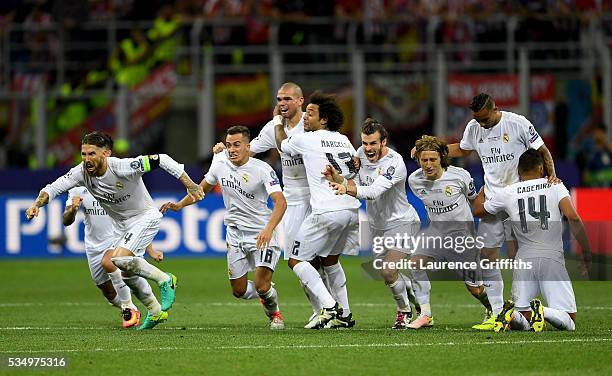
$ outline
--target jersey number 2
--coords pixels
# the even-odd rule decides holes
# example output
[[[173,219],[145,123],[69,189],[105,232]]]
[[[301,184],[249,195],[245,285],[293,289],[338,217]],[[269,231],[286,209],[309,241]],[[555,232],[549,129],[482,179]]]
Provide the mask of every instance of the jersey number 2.
[[[535,204],[535,197],[527,197],[528,205],[528,211],[530,216],[536,219],[540,219],[540,228],[543,230],[548,230],[548,220],[550,217],[550,213],[547,209],[546,204],[546,197],[547,196],[543,195],[538,196],[539,200],[539,211],[536,211]],[[518,199],[519,214],[521,225],[521,229],[523,233],[527,233],[528,231],[525,210],[525,202],[523,198]]]

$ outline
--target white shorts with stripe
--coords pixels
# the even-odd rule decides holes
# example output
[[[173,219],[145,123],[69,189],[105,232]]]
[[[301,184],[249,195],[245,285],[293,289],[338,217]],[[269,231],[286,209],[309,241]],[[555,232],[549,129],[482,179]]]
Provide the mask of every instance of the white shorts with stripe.
[[[229,279],[237,279],[254,270],[258,267],[265,267],[274,271],[281,254],[276,237],[276,231],[267,249],[262,250],[258,250],[256,246],[256,237],[260,231],[247,231],[241,230],[235,227],[227,226],[226,231],[227,257],[228,271]]]
[[[161,214],[152,213],[154,214],[145,214],[139,219],[121,229],[121,230],[115,228],[116,236],[114,248],[119,247],[125,248],[131,251],[135,256],[142,257],[144,256],[147,246],[151,244],[159,230],[161,221]]]
[[[311,211],[310,203],[307,201],[297,205],[288,205],[282,220],[282,224],[284,229],[284,234],[283,251],[284,259],[287,260],[290,258],[292,248],[294,244],[295,238],[300,228],[303,224],[307,216],[310,215]]]
[[[296,236],[291,252],[291,258],[301,261],[309,261],[315,258],[316,256],[325,257],[332,255],[347,254],[354,254],[359,248],[359,218],[357,209],[342,210],[317,214],[311,213],[305,220]]]

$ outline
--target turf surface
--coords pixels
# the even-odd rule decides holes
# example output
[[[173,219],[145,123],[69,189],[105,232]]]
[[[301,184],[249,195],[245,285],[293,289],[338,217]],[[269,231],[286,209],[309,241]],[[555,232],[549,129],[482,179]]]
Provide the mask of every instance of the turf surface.
[[[237,374],[270,375],[313,374],[320,371],[329,374],[387,375],[414,372],[425,375],[448,374],[612,374],[612,304],[611,300],[612,282],[574,282],[579,313],[577,331],[569,333],[549,329],[543,333],[486,333],[471,331],[470,326],[482,319],[483,310],[469,294],[461,282],[433,282],[431,302],[436,324],[433,329],[400,332],[389,329],[394,319],[394,303],[383,282],[370,280],[361,271],[358,259],[345,259],[343,263],[347,276],[350,301],[358,325],[351,330],[319,331],[301,329],[311,312],[296,278],[281,260],[274,278],[287,328],[283,331],[271,331],[258,301],[239,300],[231,296],[224,259],[172,259],[169,254],[161,267],[176,274],[179,279],[176,302],[166,323],[146,332],[120,329],[119,311],[109,306],[93,284],[85,260],[23,261],[0,261],[0,269],[3,282],[0,291],[0,373],[24,374],[33,369],[16,371],[7,367],[8,357],[22,356],[37,357],[60,356],[68,359],[68,366],[60,373],[89,374]]]

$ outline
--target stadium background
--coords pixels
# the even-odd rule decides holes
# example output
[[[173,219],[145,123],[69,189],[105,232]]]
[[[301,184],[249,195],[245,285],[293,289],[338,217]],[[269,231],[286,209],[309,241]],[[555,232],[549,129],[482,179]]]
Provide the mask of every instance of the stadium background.
[[[610,220],[610,190],[591,191],[589,187],[608,188],[612,183],[612,71],[609,54],[612,44],[612,18],[610,1],[405,1],[296,1],[184,0],[173,2],[151,1],[31,1],[3,1],[0,7],[0,187],[0,257],[57,257],[83,254],[72,230],[65,232],[61,225],[62,199],[51,203],[45,216],[27,225],[20,214],[39,189],[79,161],[79,137],[96,128],[111,133],[117,141],[116,156],[164,152],[187,165],[191,176],[198,181],[209,166],[211,147],[231,124],[248,125],[255,135],[270,117],[277,87],[286,80],[299,83],[307,96],[316,88],[337,94],[347,117],[344,130],[358,146],[360,122],[368,115],[380,119],[390,131],[391,146],[404,155],[410,172],[417,167],[406,155],[416,139],[423,133],[439,135],[451,142],[459,139],[469,118],[468,101],[481,90],[491,93],[501,108],[524,114],[534,123],[555,158],[558,174],[572,191],[584,221],[598,221],[592,234],[596,250],[607,251],[609,227],[600,221]],[[213,194],[192,211],[165,219],[157,247],[175,255],[222,255],[221,199]],[[155,199],[181,196],[179,183],[161,173],[153,173],[144,178]],[[473,157],[454,162],[470,171],[480,187],[483,178],[479,160]],[[277,153],[272,151],[262,157],[281,172]],[[424,219],[423,207],[411,194],[410,198]]]
[[[81,245],[82,226],[64,229],[60,222],[65,200],[55,199],[34,222],[25,223],[24,212],[42,186],[66,172],[79,158],[79,140],[84,133],[97,129],[110,132],[117,141],[115,154],[122,156],[165,152],[187,165],[187,171],[197,181],[209,167],[211,147],[231,124],[247,124],[255,135],[271,115],[277,88],[284,81],[297,81],[306,97],[316,88],[337,94],[347,118],[344,130],[358,146],[360,122],[367,116],[377,117],[390,131],[392,146],[403,155],[410,172],[417,168],[407,153],[423,132],[457,141],[469,118],[467,103],[479,90],[491,93],[501,108],[527,115],[544,138],[555,159],[558,174],[569,188],[587,228],[596,257],[593,277],[606,280],[612,274],[606,256],[612,252],[611,132],[612,120],[612,6],[610,0],[449,0],[331,0],[327,1],[225,0],[0,0],[0,277],[0,374],[11,373],[6,367],[9,356],[60,356],[68,358],[67,371],[76,374],[316,374],[507,374],[510,368],[516,373],[610,374],[610,281],[573,281],[580,313],[577,332],[505,333],[497,336],[468,329],[481,319],[482,309],[464,290],[461,281],[431,281],[436,326],[428,331],[406,332],[389,330],[396,309],[385,285],[364,274],[364,258],[343,258],[351,304],[358,325],[350,331],[309,331],[301,329],[311,310],[293,274],[281,261],[274,276],[287,329],[272,333],[257,303],[233,299],[229,291],[224,256],[221,196],[213,194],[197,205],[165,218],[155,246],[167,253],[161,268],[179,275],[178,296],[169,321],[148,333],[120,330],[118,311],[108,306],[91,281]],[[145,175],[145,181],[156,201],[182,196],[181,184],[161,171]],[[474,157],[453,162],[470,170],[479,187],[483,182],[480,162]],[[577,269],[571,242],[566,242],[568,270]],[[271,153],[261,157],[280,170],[277,154]],[[422,205],[409,195],[423,219]],[[510,296],[508,278],[505,297]]]

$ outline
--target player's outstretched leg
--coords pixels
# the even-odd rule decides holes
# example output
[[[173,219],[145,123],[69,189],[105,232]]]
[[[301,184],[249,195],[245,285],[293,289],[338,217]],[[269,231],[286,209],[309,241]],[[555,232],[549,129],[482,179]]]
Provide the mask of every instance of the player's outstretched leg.
[[[140,313],[137,307],[132,303],[131,290],[127,285],[123,279],[121,270],[116,267],[111,261],[112,255],[112,249],[105,252],[102,261],[102,265],[109,277],[115,290],[116,290],[119,301],[119,306],[121,310],[122,322],[122,327],[126,329],[140,325]]]
[[[147,262],[143,257],[129,256],[114,256],[111,261],[120,269],[154,281],[159,285],[160,290],[162,311],[166,311],[170,309],[174,303],[177,280],[176,276],[170,273],[165,273],[158,268]],[[114,254],[118,254],[116,250]]]

